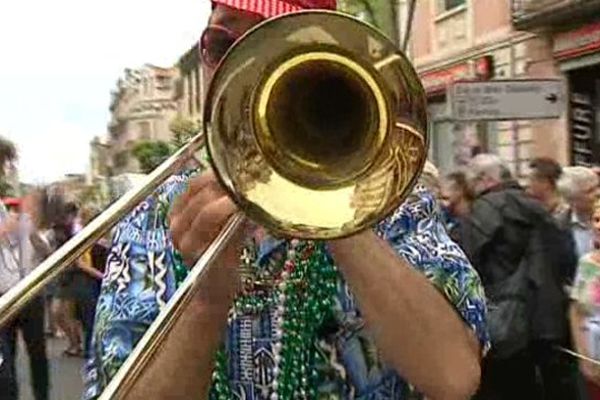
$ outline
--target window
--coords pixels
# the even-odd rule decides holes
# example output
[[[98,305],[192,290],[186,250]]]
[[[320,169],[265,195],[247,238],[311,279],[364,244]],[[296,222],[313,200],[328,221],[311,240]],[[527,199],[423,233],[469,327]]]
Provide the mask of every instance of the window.
[[[129,152],[126,150],[124,150],[119,152],[114,156],[113,161],[114,166],[118,169],[124,168],[127,166],[129,158]]]
[[[152,89],[150,80],[148,78],[144,78],[143,81],[143,85],[144,95],[148,96],[152,94]]]
[[[195,99],[195,103],[197,112],[200,112],[201,108],[201,92],[202,94],[201,86],[202,82],[201,81],[201,76],[199,68],[197,66],[194,71],[196,83]]]
[[[187,97],[188,103],[188,112],[191,116],[195,113],[194,108],[194,91],[193,78],[192,80],[193,74],[190,74],[187,78],[187,83],[188,89],[187,93],[188,99]]]
[[[151,127],[150,122],[143,121],[145,122],[139,122],[139,138],[143,140],[148,140],[152,138],[151,133]]]
[[[437,4],[438,6],[437,8],[438,14],[443,12],[448,11],[463,5],[466,3],[466,0],[437,0]]]

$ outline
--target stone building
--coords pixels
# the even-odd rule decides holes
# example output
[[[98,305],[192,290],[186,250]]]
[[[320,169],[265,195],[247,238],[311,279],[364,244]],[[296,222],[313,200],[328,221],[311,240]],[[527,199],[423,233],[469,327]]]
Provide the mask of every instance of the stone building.
[[[116,89],[112,92],[110,110],[112,115],[108,128],[109,134],[108,141],[110,146],[113,169],[112,173],[116,175],[126,172],[138,172],[139,168],[135,159],[130,155],[135,144],[143,140],[155,141],[156,140],[169,141],[171,137],[169,125],[178,111],[178,106],[175,95],[178,72],[177,68],[162,68],[148,64],[137,70],[127,69],[122,77],[118,80]]]

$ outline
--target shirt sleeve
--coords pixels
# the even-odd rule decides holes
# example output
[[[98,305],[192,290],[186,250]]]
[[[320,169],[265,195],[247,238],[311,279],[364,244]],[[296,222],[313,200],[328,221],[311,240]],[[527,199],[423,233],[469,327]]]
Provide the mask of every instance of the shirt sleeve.
[[[586,308],[590,306],[597,306],[600,302],[600,275],[600,266],[591,259],[589,255],[585,255],[580,259],[576,269],[575,277],[570,292],[570,296],[572,300],[578,303]]]
[[[439,207],[433,195],[422,186],[418,186],[408,200],[389,217],[380,223],[377,229],[378,234],[389,242],[396,252],[427,277],[455,308],[467,325],[472,329],[479,340],[483,354],[490,348],[490,342],[486,319],[486,300],[480,278],[460,247],[450,239],[445,229]]]
[[[188,175],[173,176],[153,194],[139,205],[114,228],[112,242],[106,263],[106,269],[97,305],[95,322],[92,340],[92,347],[84,368],[84,400],[94,399],[98,397],[132,351],[134,347],[172,295],[187,271],[173,247],[168,228],[167,215],[172,202],[186,187]]]

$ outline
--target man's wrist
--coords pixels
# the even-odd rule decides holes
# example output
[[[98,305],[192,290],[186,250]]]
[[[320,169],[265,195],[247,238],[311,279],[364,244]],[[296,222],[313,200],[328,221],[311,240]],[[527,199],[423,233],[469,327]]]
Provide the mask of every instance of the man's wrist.
[[[348,237],[332,240],[328,242],[328,247],[337,267],[344,272],[355,267],[363,269],[369,264],[363,261],[368,259],[373,253],[379,251],[378,246],[378,238],[373,232],[369,230]]]
[[[215,264],[206,268],[210,269],[204,274],[202,278],[193,301],[204,307],[210,307],[227,305],[231,305],[236,296],[239,291],[240,284],[239,280],[238,267],[233,265],[225,266]]]

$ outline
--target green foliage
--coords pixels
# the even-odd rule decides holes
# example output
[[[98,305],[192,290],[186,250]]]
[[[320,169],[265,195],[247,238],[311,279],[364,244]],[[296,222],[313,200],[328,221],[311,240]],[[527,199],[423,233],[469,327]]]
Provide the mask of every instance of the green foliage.
[[[389,0],[338,0],[338,9],[343,12],[350,14],[378,28],[395,42],[397,41],[396,14],[393,1]]]
[[[79,201],[83,206],[92,208],[105,206],[105,204],[107,201],[106,197],[100,184],[97,183],[92,185],[86,186],[82,191],[79,196]]]
[[[173,138],[171,142],[172,146],[174,147],[173,151],[175,151],[184,145],[200,131],[200,128],[197,123],[180,115],[177,115],[170,124],[169,128],[173,134]]]
[[[135,145],[132,153],[137,160],[143,173],[149,173],[157,167],[171,155],[172,150],[168,143],[161,141],[142,141]]]
[[[115,167],[118,168],[123,168],[127,165],[129,154],[128,150],[124,150],[114,155],[113,162]]]
[[[15,195],[15,193],[14,189],[11,184],[5,180],[5,179],[0,177],[0,197],[10,197]]]
[[[4,167],[9,163],[16,161],[18,155],[16,147],[13,142],[7,139],[0,135],[0,176],[4,176],[5,172]]]

